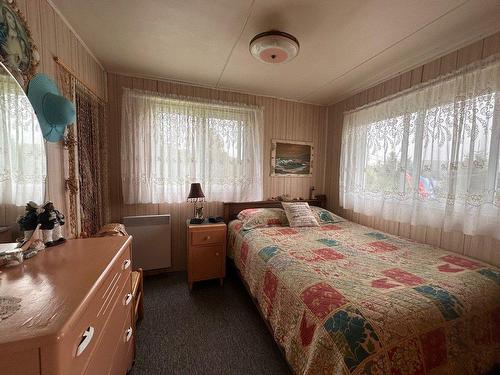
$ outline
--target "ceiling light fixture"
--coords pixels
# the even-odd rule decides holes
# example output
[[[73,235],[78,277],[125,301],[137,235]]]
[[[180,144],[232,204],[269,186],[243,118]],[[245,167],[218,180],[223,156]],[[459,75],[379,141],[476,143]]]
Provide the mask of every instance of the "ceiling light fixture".
[[[251,40],[249,46],[250,52],[255,58],[264,63],[275,64],[287,62],[296,57],[299,51],[299,41],[293,36],[284,32],[271,30],[271,31],[264,32],[257,35]]]

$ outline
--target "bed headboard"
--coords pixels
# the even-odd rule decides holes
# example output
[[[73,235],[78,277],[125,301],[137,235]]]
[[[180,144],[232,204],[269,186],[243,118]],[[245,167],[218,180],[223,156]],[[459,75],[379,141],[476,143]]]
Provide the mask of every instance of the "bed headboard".
[[[273,200],[268,200],[266,201],[240,202],[224,202],[224,213],[223,217],[225,222],[228,223],[232,220],[236,219],[239,212],[245,209],[254,208],[282,208],[281,201]],[[326,206],[326,195],[318,195],[315,199],[303,200],[296,200],[291,202],[306,202],[310,205],[325,208]]]

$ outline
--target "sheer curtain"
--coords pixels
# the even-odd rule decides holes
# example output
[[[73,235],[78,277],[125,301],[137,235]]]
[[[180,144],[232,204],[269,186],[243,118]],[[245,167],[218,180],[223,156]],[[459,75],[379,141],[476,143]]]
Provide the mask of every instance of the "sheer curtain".
[[[341,156],[340,201],[342,207],[363,214],[415,225],[425,225],[450,231],[455,230],[471,235],[485,235],[500,239],[500,169],[499,165],[500,121],[500,61],[497,57],[468,67],[452,75],[447,76],[391,98],[345,114],[343,127]]]
[[[0,173],[0,204],[23,206],[30,200],[40,203],[44,201],[45,182],[47,173],[46,166],[45,146],[41,130],[38,121],[29,101],[13,78],[7,75],[0,74],[0,125]]]
[[[197,99],[168,96],[136,90],[124,89],[122,104],[121,137],[121,164],[123,195],[126,204],[143,203],[166,203],[185,202],[192,182],[200,182],[207,200],[218,201],[234,201],[261,200],[263,195],[262,162],[263,112],[261,108]]]

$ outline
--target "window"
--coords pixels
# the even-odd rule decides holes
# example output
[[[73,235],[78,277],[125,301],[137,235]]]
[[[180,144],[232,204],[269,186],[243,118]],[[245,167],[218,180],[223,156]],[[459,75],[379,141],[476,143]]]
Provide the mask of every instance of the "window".
[[[201,182],[206,198],[215,201],[238,201],[262,199],[262,109],[252,107],[231,105],[224,103],[165,96],[134,90],[125,89],[123,94],[121,148],[122,146],[122,182],[125,203],[166,203],[185,202],[191,182]]]
[[[24,206],[28,201],[43,202],[46,176],[46,162],[45,145],[39,123],[28,99],[14,78],[3,72],[0,76],[0,204],[7,205]]]
[[[427,225],[448,230],[460,230],[467,234],[481,234],[499,237],[497,230],[500,225],[500,170],[499,166],[500,120],[500,61],[489,61],[468,68],[464,71],[382,102],[345,114],[343,131],[342,148],[340,198],[342,206],[364,214],[416,225]]]

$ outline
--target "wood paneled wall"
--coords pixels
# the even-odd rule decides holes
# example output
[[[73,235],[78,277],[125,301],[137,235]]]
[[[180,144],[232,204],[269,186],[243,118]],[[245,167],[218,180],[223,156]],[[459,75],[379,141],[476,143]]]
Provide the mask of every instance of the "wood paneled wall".
[[[316,187],[317,193],[324,192],[324,186],[327,108],[319,106],[227,91],[211,89],[169,82],[130,77],[116,74],[108,74],[109,120],[109,182],[112,220],[121,221],[123,216],[131,215],[171,213],[172,217],[172,270],[185,270],[186,262],[185,256],[186,250],[186,219],[192,215],[192,206],[187,204],[129,205],[123,204],[120,174],[120,132],[122,88],[126,87],[185,96],[207,98],[229,102],[260,106],[264,107],[264,155],[263,159],[264,181],[264,198],[287,193],[294,197],[308,198],[311,185]],[[313,177],[270,177],[271,138],[313,142],[315,150]],[[213,202],[206,205],[206,215],[222,215],[222,204]]]
[[[468,236],[458,232],[444,232],[439,229],[422,226],[418,226],[388,221],[375,217],[370,217],[342,209],[339,204],[339,181],[340,153],[342,132],[343,112],[348,111],[407,89],[453,71],[473,62],[500,52],[500,33],[496,33],[461,49],[448,54],[416,68],[398,75],[393,78],[361,92],[343,101],[328,107],[328,136],[327,159],[330,163],[326,171],[325,187],[327,187],[328,205],[334,211],[356,222],[395,234],[440,247],[500,265],[500,241],[481,236]]]
[[[56,72],[57,66],[52,56],[58,56],[77,76],[83,82],[101,97],[106,99],[106,77],[104,69],[86,49],[75,34],[67,25],[49,0],[16,0],[16,3],[26,19],[34,41],[40,54],[40,63],[38,67],[38,72],[47,74],[57,82]],[[47,197],[66,212],[64,194],[63,157],[63,148],[62,143],[46,143],[47,147],[48,174],[47,181]],[[22,212],[24,208],[0,206],[0,225],[7,225],[15,223],[17,216]]]

